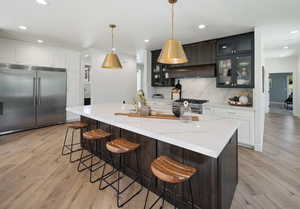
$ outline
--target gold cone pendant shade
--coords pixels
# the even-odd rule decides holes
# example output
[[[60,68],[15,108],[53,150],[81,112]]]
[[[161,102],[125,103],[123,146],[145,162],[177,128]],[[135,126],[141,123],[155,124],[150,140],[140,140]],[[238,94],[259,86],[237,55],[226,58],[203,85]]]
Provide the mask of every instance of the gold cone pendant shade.
[[[102,65],[102,68],[113,69],[121,69],[122,67],[122,66],[119,59],[117,55],[112,52],[113,53],[108,53],[106,56]]]
[[[161,53],[159,57],[158,62],[166,64],[179,64],[188,62],[188,60],[186,56],[183,48],[180,41],[174,40],[168,40],[164,42],[166,43],[165,44]]]
[[[188,62],[188,60],[185,53],[183,48],[181,42],[177,40],[174,40],[174,4],[178,1],[176,0],[169,0],[169,3],[172,4],[172,40],[168,40],[166,41],[159,57],[158,60],[159,63],[170,64],[180,64]]]
[[[122,69],[122,66],[118,57],[117,54],[115,54],[113,50],[114,46],[114,42],[113,29],[117,26],[115,25],[110,25],[110,26],[112,30],[112,52],[107,54],[102,65],[102,68],[111,69]]]

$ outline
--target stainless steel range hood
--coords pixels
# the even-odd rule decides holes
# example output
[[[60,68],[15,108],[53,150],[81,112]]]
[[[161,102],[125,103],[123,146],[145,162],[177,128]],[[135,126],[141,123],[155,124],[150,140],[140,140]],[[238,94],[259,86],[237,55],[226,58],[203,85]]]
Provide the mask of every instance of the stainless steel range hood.
[[[192,66],[171,68],[167,70],[167,71],[169,78],[183,78],[200,77],[207,78],[216,77],[216,65],[214,64],[207,64],[209,65]]]

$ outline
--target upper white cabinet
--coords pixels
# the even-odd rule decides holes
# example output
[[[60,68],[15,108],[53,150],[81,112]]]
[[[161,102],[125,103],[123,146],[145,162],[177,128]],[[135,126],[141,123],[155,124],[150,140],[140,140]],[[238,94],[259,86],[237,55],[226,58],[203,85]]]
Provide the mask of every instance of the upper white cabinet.
[[[0,39],[0,62],[5,63],[14,63],[15,61],[15,48],[10,46],[12,45],[8,42],[2,39]]]
[[[207,103],[209,104],[204,104],[203,110],[203,114],[208,115],[216,116],[218,117],[232,119],[238,120],[240,122],[240,126],[238,129],[238,144],[253,147],[254,145],[254,112],[252,108],[238,108],[229,106],[225,104],[223,105],[217,105],[211,104]]]
[[[52,62],[52,51],[47,48],[33,46],[25,45],[23,46],[17,46],[16,49],[16,62],[19,64],[33,65],[44,66],[51,66]]]
[[[52,67],[61,68],[66,68],[67,62],[67,52],[63,51],[57,50],[53,48],[52,51],[52,61],[51,63]]]

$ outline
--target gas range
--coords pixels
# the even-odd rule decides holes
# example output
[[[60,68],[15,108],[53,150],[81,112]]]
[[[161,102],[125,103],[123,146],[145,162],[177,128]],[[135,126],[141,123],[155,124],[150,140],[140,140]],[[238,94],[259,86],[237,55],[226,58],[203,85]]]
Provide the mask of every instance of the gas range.
[[[172,106],[173,110],[173,112],[179,110],[181,106],[183,106],[184,101],[187,101],[189,104],[191,108],[192,112],[200,114],[202,114],[202,109],[203,111],[202,104],[209,102],[208,101],[208,100],[191,99],[190,99],[182,98],[184,99],[176,100],[174,101]]]

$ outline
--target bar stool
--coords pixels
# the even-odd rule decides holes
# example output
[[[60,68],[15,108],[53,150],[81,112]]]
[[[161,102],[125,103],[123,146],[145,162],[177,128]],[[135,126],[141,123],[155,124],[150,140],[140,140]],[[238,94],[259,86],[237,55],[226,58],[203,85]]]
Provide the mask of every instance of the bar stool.
[[[99,180],[99,178],[94,180],[92,179],[93,173],[99,169],[104,166],[105,163],[98,167],[94,168],[94,166],[99,165],[102,160],[101,144],[101,140],[105,139],[111,136],[111,133],[106,132],[100,129],[96,129],[94,130],[88,131],[84,133],[83,134],[83,139],[85,139],[85,143],[83,143],[83,149],[82,149],[77,169],[79,173],[80,172],[89,169],[90,173],[90,183],[94,183]],[[94,163],[93,160],[94,156],[99,158],[98,162]],[[85,149],[89,153],[84,156],[83,154]],[[90,160],[90,165],[86,165],[85,162],[87,161]],[[84,168],[80,169],[82,164]]]
[[[194,209],[194,202],[191,183],[190,178],[196,173],[196,169],[176,161],[171,159],[168,157],[164,156],[160,156],[151,163],[151,170],[154,176],[163,182],[163,191],[156,201],[151,205],[150,209],[154,207],[159,200],[162,199],[162,204],[160,208],[162,209],[164,205],[165,199],[166,187],[166,183],[168,183],[174,185],[174,208],[176,209],[176,187],[179,183],[183,183],[187,181],[189,186],[191,197],[191,204],[193,209]],[[145,209],[147,204],[150,188],[150,186],[152,182],[150,181],[148,188],[148,189],[144,206],[144,209]]]
[[[113,169],[109,172],[105,174],[106,164],[104,166],[100,180],[99,189],[103,190],[110,186],[112,188],[117,192],[117,205],[119,208],[124,206],[126,204],[136,196],[142,191],[143,187],[141,182],[141,188],[138,191],[125,201],[122,203],[120,203],[120,195],[126,191],[132,185],[139,179],[142,182],[142,178],[140,168],[138,161],[138,157],[137,150],[140,146],[140,144],[135,143],[131,142],[124,138],[118,138],[106,143],[106,147],[109,152],[110,157],[109,162],[112,163]],[[120,190],[120,181],[124,176],[120,176],[120,173],[123,172],[123,175],[126,167],[124,164],[124,159],[125,155],[133,152],[134,150],[135,152],[136,164],[137,170],[135,171],[136,175],[135,179],[130,182],[124,189]],[[113,158],[112,154],[118,155],[119,159],[118,166],[118,168],[116,168]],[[117,179],[109,183],[106,179],[116,173],[117,173]],[[107,185],[103,187],[102,186],[102,182],[105,182]],[[117,182],[117,188],[113,185]]]
[[[60,153],[64,156],[65,155],[70,155],[69,161],[72,163],[78,161],[79,159],[76,160],[72,160],[72,154],[75,152],[81,151],[83,149],[79,148],[73,151],[73,146],[79,145],[81,143],[74,143],[74,134],[75,130],[82,130],[88,127],[88,124],[84,122],[76,121],[78,122],[73,122],[69,124],[67,124],[67,128],[63,145],[62,149],[62,153]],[[72,134],[71,143],[66,145],[68,136],[69,129],[72,129]],[[69,152],[65,152],[65,149],[69,150]]]

